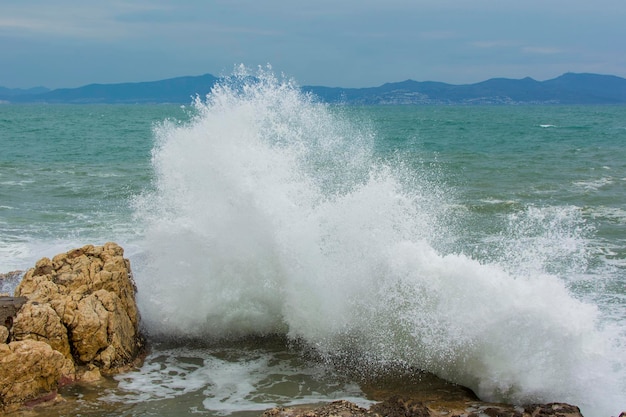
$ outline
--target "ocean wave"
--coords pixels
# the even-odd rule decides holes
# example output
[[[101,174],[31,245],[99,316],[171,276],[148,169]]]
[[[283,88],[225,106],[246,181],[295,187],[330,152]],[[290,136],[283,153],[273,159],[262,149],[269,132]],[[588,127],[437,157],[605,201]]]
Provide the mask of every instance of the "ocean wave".
[[[483,398],[516,402],[567,401],[600,416],[624,400],[622,334],[603,328],[597,307],[572,295],[560,273],[586,266],[585,225],[579,208],[529,208],[509,214],[510,229],[499,244],[505,254],[484,262],[460,253],[442,253],[434,249],[447,232],[446,192],[404,167],[384,165],[372,157],[372,132],[352,124],[299,91],[291,80],[277,79],[270,71],[262,71],[251,78],[248,73],[216,86],[205,101],[197,99],[189,123],[164,123],[155,130],[156,142],[152,158],[156,180],[154,190],[135,199],[135,217],[145,230],[144,253],[135,266],[141,312],[150,334],[176,337],[217,338],[280,333],[309,344],[324,355],[356,357],[367,363],[403,362],[473,388]],[[593,182],[577,186],[603,186]]]

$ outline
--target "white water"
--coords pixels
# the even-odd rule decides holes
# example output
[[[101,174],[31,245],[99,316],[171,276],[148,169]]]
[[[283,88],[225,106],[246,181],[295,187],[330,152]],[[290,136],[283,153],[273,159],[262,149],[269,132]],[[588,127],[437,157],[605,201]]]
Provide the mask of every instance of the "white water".
[[[203,399],[200,403],[205,410],[210,410],[213,415],[241,414],[246,411],[255,411],[257,416],[269,408],[285,404],[289,405],[322,403],[336,399],[345,399],[363,406],[370,406],[373,401],[363,400],[364,395],[358,385],[344,381],[329,367],[320,366],[320,364],[297,360],[296,354],[238,347],[225,348],[189,347],[165,348],[159,346],[154,354],[148,356],[141,370],[116,376],[118,386],[100,399],[107,403],[138,404],[158,401],[179,400],[183,397],[201,394]],[[178,413],[188,413],[187,407],[179,407]]]
[[[305,342],[327,355],[351,355],[374,367],[394,362],[415,366],[471,388],[483,399],[525,403],[559,401],[580,405],[587,417],[617,415],[626,405],[622,330],[601,323],[597,308],[573,297],[559,278],[541,270],[542,253],[515,239],[499,245],[523,254],[501,262],[483,263],[461,254],[445,254],[434,249],[440,239],[447,238],[445,192],[401,166],[388,167],[372,157],[372,134],[303,96],[287,81],[278,80],[270,73],[261,70],[258,83],[241,76],[233,86],[219,85],[205,101],[196,100],[193,119],[186,124],[165,123],[156,130],[157,142],[153,155],[157,189],[136,199],[136,218],[145,228],[144,251],[133,260],[143,321],[151,335],[211,338],[282,333]],[[572,237],[573,253],[579,243]]]

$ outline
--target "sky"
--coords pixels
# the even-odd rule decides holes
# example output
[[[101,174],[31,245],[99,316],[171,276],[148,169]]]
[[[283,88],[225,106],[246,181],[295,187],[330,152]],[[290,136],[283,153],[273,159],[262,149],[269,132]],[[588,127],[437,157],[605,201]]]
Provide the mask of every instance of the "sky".
[[[540,81],[557,77],[566,72],[588,72],[626,77],[626,1],[618,0],[220,0],[0,0],[0,86],[15,88],[42,86],[50,88],[77,87],[88,84],[150,81],[188,75],[229,75],[239,63],[254,68],[270,64],[274,71],[294,79],[297,84],[351,87],[369,87],[408,79],[462,84],[478,82],[494,77],[521,78],[528,76]]]

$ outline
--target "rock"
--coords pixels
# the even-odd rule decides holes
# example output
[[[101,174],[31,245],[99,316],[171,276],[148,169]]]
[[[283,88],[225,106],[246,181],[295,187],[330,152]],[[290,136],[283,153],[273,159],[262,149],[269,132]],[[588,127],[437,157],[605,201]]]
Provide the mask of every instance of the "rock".
[[[363,408],[346,400],[338,400],[314,409],[303,407],[291,407],[287,408],[281,407],[273,408],[264,412],[261,417],[355,417],[359,416],[366,417],[381,417]]]
[[[92,365],[92,366],[82,372],[79,377],[80,381],[83,382],[89,383],[99,381],[102,377],[99,368],[96,367]]]
[[[470,389],[441,379],[432,374],[415,369],[406,369],[389,372],[383,375],[366,377],[361,386],[367,397],[380,402],[371,407],[369,411],[378,415],[388,417],[426,417],[430,416],[489,417],[583,417],[577,407],[566,404],[552,404],[519,406],[481,401]]]
[[[37,404],[54,400],[58,386],[81,377],[88,381],[98,380],[102,374],[112,374],[129,368],[138,357],[145,343],[139,332],[139,318],[135,298],[136,287],[132,278],[129,261],[123,257],[123,249],[115,243],[108,243],[103,246],[88,245],[56,256],[52,259],[44,258],[38,261],[33,269],[28,270],[15,290],[16,297],[0,297],[0,312],[6,326],[0,326],[0,410],[6,411],[24,404]]]
[[[22,307],[17,318],[14,322],[13,331],[13,340],[36,340],[45,342],[53,348],[63,354],[68,360],[72,358],[67,329],[62,323],[56,312],[51,308],[49,304],[41,304],[30,302]]]
[[[6,344],[0,344],[0,408],[8,411],[17,408],[26,401],[32,401],[42,397],[49,398],[63,382],[63,376],[73,374],[74,370],[73,362],[44,342],[31,340],[13,342]]]
[[[579,408],[571,405],[557,403],[541,405],[532,405],[525,407],[482,402],[477,400],[465,403],[453,402],[428,403],[416,400],[409,397],[393,396],[383,401],[377,403],[366,409],[345,400],[333,402],[317,408],[306,407],[274,408],[264,412],[262,417],[439,417],[443,416],[464,417],[582,417]]]
[[[528,415],[532,417],[578,417],[582,416],[579,408],[572,405],[561,403],[550,403],[548,404],[537,404],[525,407],[525,415]]]
[[[429,417],[431,414],[429,408],[420,401],[415,401],[411,399],[406,399],[396,396],[394,396],[380,403],[373,405],[370,410],[381,416],[390,417]]]
[[[34,268],[27,271],[15,292],[18,296],[27,296],[28,302],[16,317],[14,325],[14,339],[19,340],[44,340],[64,355],[73,357],[77,365],[96,364],[105,375],[115,373],[124,368],[137,357],[143,345],[143,340],[139,333],[139,317],[135,300],[136,289],[131,273],[130,262],[123,257],[123,249],[115,243],[108,243],[103,246],[88,245],[56,256],[52,259],[44,258],[38,261]]]

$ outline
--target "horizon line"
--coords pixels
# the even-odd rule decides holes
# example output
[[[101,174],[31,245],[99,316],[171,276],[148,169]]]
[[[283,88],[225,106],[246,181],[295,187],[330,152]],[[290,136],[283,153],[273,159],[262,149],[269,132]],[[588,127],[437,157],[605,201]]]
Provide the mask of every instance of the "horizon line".
[[[363,89],[380,87],[389,84],[394,84],[406,82],[431,83],[438,83],[456,86],[472,85],[492,80],[512,80],[517,81],[529,79],[538,82],[543,82],[553,80],[569,74],[578,75],[594,75],[612,77],[626,79],[617,75],[586,72],[579,72],[567,71],[557,76],[543,80],[538,80],[532,77],[528,76],[520,78],[512,78],[499,76],[488,78],[484,80],[471,83],[465,83],[457,84],[444,81],[428,80],[419,81],[412,78],[398,81],[388,81],[381,84],[375,85],[356,87],[351,87],[333,86],[317,84],[310,84],[302,85],[295,83],[300,87],[319,87],[349,89]],[[75,87],[65,87],[51,88],[41,85],[23,88],[19,87],[7,87],[0,84],[0,89],[24,91],[39,89],[45,89],[49,92],[59,90],[69,90],[82,88],[95,85],[104,86],[131,84],[156,83],[170,80],[186,78],[195,78],[207,76],[211,76],[217,79],[224,79],[228,76],[219,76],[209,73],[195,75],[184,75],[158,79],[154,80],[114,82],[108,83],[93,82]]]

